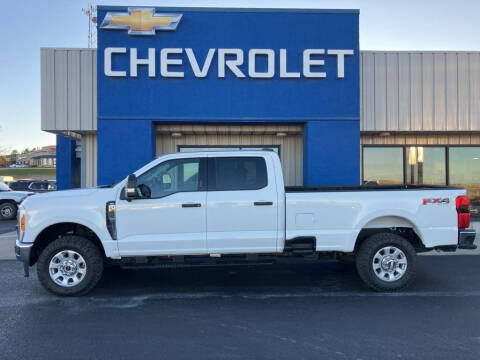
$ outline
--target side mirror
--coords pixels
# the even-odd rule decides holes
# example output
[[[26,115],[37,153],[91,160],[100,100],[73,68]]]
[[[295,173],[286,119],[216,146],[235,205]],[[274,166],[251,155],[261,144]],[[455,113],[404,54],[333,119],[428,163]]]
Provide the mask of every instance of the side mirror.
[[[127,182],[125,188],[125,197],[127,201],[130,201],[138,197],[137,190],[137,180],[136,175],[132,174],[130,174],[127,179]]]

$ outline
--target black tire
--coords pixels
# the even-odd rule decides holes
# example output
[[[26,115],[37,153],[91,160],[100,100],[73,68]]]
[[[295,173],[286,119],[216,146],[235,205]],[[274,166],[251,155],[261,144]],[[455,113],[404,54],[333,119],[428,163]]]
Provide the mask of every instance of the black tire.
[[[57,239],[49,244],[41,253],[38,259],[37,266],[37,274],[40,281],[46,290],[58,296],[81,296],[86,294],[94,288],[100,280],[102,276],[104,267],[104,258],[101,252],[93,243],[84,237],[73,235],[68,235]],[[49,268],[50,262],[55,255],[63,250],[69,250],[74,251],[81,255],[85,261],[86,265],[86,271],[83,279],[77,285],[69,287],[64,287],[54,282],[51,277]]]
[[[8,220],[15,219],[17,214],[17,205],[11,202],[4,202],[0,203],[0,220]]]
[[[356,255],[356,265],[358,273],[361,278],[368,286],[377,291],[397,291],[406,288],[414,279],[416,272],[416,251],[410,242],[397,234],[389,233],[377,233],[365,240],[360,246]],[[389,246],[396,247],[404,253],[407,263],[406,269],[402,277],[397,280],[391,281],[386,281],[381,279],[376,274],[372,264],[376,253],[383,248]]]

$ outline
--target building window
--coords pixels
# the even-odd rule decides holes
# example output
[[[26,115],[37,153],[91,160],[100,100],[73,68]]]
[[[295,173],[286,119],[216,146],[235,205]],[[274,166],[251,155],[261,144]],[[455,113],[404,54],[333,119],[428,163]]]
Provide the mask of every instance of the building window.
[[[480,147],[449,147],[449,184],[453,186],[460,186],[466,188],[471,202],[471,207],[470,207],[472,215],[480,215]]]
[[[403,147],[364,147],[363,152],[363,177],[364,183],[391,184],[400,184],[404,182],[403,169]]]
[[[411,146],[406,148],[405,154],[406,176],[406,184],[423,184],[446,185],[446,151],[445,147],[433,147]]]

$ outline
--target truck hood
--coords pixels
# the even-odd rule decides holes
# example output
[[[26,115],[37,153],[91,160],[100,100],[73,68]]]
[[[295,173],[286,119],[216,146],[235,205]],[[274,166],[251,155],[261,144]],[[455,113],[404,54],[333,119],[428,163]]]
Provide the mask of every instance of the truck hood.
[[[46,211],[51,208],[60,209],[68,209],[74,207],[89,207],[97,205],[100,202],[105,201],[102,199],[114,199],[114,193],[112,188],[85,188],[83,189],[65,190],[55,191],[37,194],[29,197],[21,204],[28,210],[42,210]],[[105,206],[103,202],[102,206]]]
[[[28,196],[30,195],[34,195],[36,193],[24,191],[1,191],[0,194],[0,200],[14,200],[15,202],[19,202],[24,199]]]
[[[38,194],[38,197],[40,197],[45,200],[50,199],[67,198],[82,197],[89,196],[93,194],[98,191],[102,191],[102,189],[96,188],[81,188],[83,189],[64,190],[60,190],[47,192]]]

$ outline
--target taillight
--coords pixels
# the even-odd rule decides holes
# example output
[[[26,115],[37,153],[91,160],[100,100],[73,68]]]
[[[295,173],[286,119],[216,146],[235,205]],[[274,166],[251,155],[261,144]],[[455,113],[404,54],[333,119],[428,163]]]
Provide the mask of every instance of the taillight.
[[[466,196],[458,196],[456,199],[456,208],[458,216],[458,228],[468,228],[470,225],[469,198]]]

